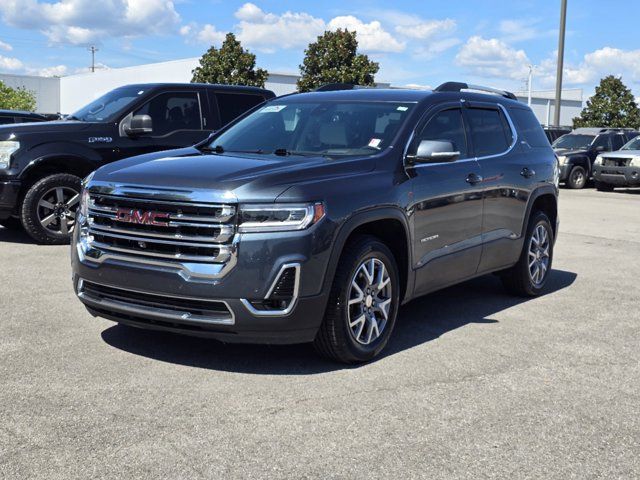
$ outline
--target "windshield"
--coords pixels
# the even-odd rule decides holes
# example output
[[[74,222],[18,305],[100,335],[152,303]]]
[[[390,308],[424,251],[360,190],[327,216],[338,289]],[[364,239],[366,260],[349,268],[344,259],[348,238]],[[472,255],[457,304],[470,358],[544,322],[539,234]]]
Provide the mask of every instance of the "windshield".
[[[621,148],[621,150],[640,150],[640,136],[636,137],[630,141]]]
[[[553,148],[572,149],[585,149],[589,147],[595,138],[596,137],[592,135],[576,134],[566,134],[559,138],[552,144]]]
[[[124,108],[141,96],[146,91],[138,87],[123,87],[111,91],[100,97],[66,118],[90,122],[106,122],[114,120],[118,113]]]
[[[282,100],[270,103],[246,117],[212,140],[207,147],[221,151],[235,151],[282,155],[290,154],[336,156],[359,155],[372,155],[389,146],[401,124],[413,107],[413,103],[381,102],[287,102]]]

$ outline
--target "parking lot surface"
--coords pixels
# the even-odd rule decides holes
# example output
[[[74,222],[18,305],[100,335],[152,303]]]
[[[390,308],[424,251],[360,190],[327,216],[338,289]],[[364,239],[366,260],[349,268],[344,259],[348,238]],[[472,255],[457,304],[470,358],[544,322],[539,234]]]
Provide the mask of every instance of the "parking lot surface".
[[[368,365],[348,368],[319,359],[309,346],[280,347],[225,345],[212,341],[132,329],[90,316],[72,294],[68,247],[36,247],[24,234],[0,230],[0,478],[254,478],[521,478],[639,478],[640,470],[640,191],[600,193],[590,190],[560,192],[561,227],[546,296],[531,300],[507,297],[495,276],[484,277],[419,299],[401,309],[399,322],[384,357]]]

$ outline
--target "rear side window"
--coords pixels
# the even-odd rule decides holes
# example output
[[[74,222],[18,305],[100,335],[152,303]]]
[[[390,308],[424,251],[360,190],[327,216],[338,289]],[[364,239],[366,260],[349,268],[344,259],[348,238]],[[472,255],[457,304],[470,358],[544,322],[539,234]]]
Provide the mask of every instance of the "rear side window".
[[[512,134],[506,121],[500,111],[496,109],[471,108],[467,110],[470,123],[471,134],[476,156],[481,157],[499,154],[506,152],[511,144],[512,138]]]
[[[225,125],[255,106],[263,102],[264,98],[260,95],[231,93],[215,93],[220,115],[221,125]]]
[[[619,150],[624,144],[624,136],[622,135],[614,135],[612,138],[612,150]]]
[[[532,147],[546,147],[550,146],[546,135],[539,122],[533,113],[533,112],[527,109],[514,108],[510,110],[511,116],[521,137]]]
[[[8,117],[0,116],[0,125],[12,123],[14,123],[14,121],[13,117]]]
[[[593,148],[603,147],[606,151],[611,151],[611,147],[610,136],[608,135],[601,135],[596,138],[596,139],[592,145]]]

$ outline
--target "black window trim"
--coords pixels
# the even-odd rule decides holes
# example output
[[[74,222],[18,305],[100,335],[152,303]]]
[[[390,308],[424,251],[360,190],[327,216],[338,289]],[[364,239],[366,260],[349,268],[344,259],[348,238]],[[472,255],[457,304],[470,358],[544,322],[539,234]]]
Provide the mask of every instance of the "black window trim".
[[[517,130],[506,108],[499,103],[469,102],[463,101],[463,103],[467,109],[487,109],[501,111],[504,116],[511,131],[512,137],[512,142],[505,151],[490,155],[472,157],[476,160],[481,160],[501,157],[510,154],[517,144],[519,139]],[[469,137],[471,138],[473,147],[473,152],[475,155],[475,144],[473,144],[473,136],[469,131]],[[469,127],[467,128],[472,129],[470,122],[466,121]],[[528,144],[523,138],[522,142]]]

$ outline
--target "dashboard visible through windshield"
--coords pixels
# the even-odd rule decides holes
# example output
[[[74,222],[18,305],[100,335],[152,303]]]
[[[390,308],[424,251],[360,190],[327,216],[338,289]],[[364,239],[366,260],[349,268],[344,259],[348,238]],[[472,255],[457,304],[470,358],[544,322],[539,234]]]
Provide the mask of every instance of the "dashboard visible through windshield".
[[[68,119],[89,122],[108,122],[114,120],[117,115],[125,108],[146,92],[139,87],[125,87],[113,90],[95,100],[69,116]]]

